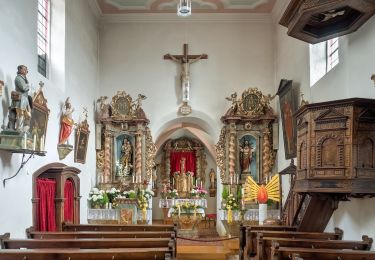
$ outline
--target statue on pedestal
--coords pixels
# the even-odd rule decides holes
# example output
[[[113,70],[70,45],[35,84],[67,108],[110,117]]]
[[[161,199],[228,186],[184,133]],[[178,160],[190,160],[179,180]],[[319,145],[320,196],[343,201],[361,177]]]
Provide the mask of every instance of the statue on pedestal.
[[[178,194],[180,194],[180,197],[188,197],[192,188],[193,184],[192,186],[193,179],[191,174],[189,173],[191,172],[186,172],[186,158],[184,157],[182,157],[180,161],[180,172],[176,172],[174,176],[177,188]]]

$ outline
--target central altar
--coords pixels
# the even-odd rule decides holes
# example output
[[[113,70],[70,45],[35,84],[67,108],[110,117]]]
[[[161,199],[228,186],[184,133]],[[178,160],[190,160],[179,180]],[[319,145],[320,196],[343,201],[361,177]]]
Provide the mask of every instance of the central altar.
[[[159,208],[163,209],[164,216],[164,220],[172,220],[177,226],[177,235],[183,237],[194,238],[198,238],[198,225],[203,217],[205,216],[205,208],[207,208],[207,200],[202,198],[201,199],[197,198],[198,199],[189,198],[191,199],[159,199]]]

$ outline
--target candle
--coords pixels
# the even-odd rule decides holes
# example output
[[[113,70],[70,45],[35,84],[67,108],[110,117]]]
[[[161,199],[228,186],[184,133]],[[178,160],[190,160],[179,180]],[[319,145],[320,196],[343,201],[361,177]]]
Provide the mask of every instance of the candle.
[[[24,149],[27,149],[27,134],[25,131],[24,136]]]
[[[133,173],[133,183],[135,183],[135,175]]]
[[[34,133],[33,138],[33,149],[35,152],[36,148],[36,136]]]
[[[231,174],[230,179],[230,185],[232,185],[233,181],[233,176]]]
[[[237,174],[237,184],[239,184],[239,174]]]
[[[40,151],[44,151],[44,135],[42,135],[40,141],[40,146],[39,147]]]

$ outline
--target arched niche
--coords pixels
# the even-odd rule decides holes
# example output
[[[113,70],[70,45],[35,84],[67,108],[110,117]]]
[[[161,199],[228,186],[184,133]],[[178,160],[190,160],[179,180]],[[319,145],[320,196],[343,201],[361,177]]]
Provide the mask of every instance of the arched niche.
[[[74,191],[73,214],[73,224],[80,224],[80,180],[78,175],[81,171],[77,168],[68,166],[62,163],[52,163],[44,166],[39,169],[33,173],[32,190],[32,195],[33,227],[37,229],[37,211],[39,200],[37,193],[37,187],[36,183],[38,178],[43,178],[54,179],[56,182],[55,205],[55,213],[56,231],[62,231],[62,224],[64,221],[64,204],[65,200],[64,195],[64,186],[66,181],[70,179],[73,183]]]

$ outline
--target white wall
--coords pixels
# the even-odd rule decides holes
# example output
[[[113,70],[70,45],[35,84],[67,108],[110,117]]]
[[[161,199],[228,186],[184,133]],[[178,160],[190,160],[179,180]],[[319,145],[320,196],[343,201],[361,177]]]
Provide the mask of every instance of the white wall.
[[[275,26],[275,64],[276,82],[283,78],[291,79],[300,86],[301,91],[305,94],[305,99],[312,103],[354,97],[358,97],[375,98],[375,91],[370,76],[374,73],[375,61],[375,54],[374,50],[375,42],[375,17],[372,17],[369,21],[356,32],[339,38],[339,46],[340,63],[325,76],[317,82],[314,86],[310,88],[309,71],[309,45],[303,42],[287,36],[287,29],[277,24]],[[335,226],[344,230],[344,239],[360,239],[363,233],[375,238],[374,222],[372,220],[375,216],[375,208],[371,206],[375,203],[375,199],[353,199],[349,202],[340,202],[338,210],[334,214],[326,230],[332,230]],[[279,149],[278,158],[279,169],[281,170],[289,165],[289,161],[285,160],[283,149]],[[281,8],[285,8],[288,0],[282,0]],[[280,138],[280,148],[284,147],[283,138]],[[281,127],[280,128],[280,137],[282,136]]]
[[[43,165],[54,162],[59,162],[56,146],[58,141],[60,109],[66,97],[70,96],[76,111],[72,116],[77,122],[84,106],[89,108],[89,121],[91,132],[88,148],[87,161],[85,165],[74,163],[73,152],[60,162],[79,168],[82,171],[80,175],[81,181],[81,218],[82,222],[86,222],[86,203],[88,191],[91,187],[93,173],[95,171],[94,125],[92,108],[94,99],[97,95],[93,90],[97,89],[98,54],[98,44],[96,19],[92,14],[86,1],[62,0],[54,0],[52,8],[51,61],[52,67],[48,80],[37,73],[37,0],[16,0],[12,1],[0,1],[0,9],[4,12],[0,17],[1,46],[0,51],[0,79],[5,81],[6,89],[1,101],[0,113],[2,123],[7,123],[7,109],[10,99],[10,93],[14,88],[14,79],[16,75],[16,69],[19,64],[28,65],[29,71],[28,79],[36,90],[40,79],[45,83],[44,92],[50,111],[46,142],[47,155],[44,157],[34,156],[21,171],[18,176],[7,182],[5,187],[0,186],[0,203],[1,207],[0,222],[0,234],[10,232],[13,237],[25,237],[24,229],[32,225],[32,206],[31,202],[32,192],[32,174]],[[2,180],[15,174],[21,162],[21,155],[0,151],[0,179]],[[71,135],[70,144],[75,140]]]
[[[208,53],[208,60],[201,60],[191,65],[191,103],[194,116],[200,113],[198,117],[206,116],[214,130],[213,139],[217,140],[222,126],[220,118],[231,105],[224,99],[235,91],[240,93],[247,88],[257,86],[266,94],[274,92],[273,50],[272,45],[273,39],[271,22],[202,22],[182,20],[166,22],[130,22],[104,23],[100,30],[100,95],[113,96],[117,90],[124,90],[134,98],[139,92],[144,94],[149,98],[143,102],[143,108],[150,121],[150,127],[155,141],[160,126],[177,117],[177,111],[181,102],[179,74],[180,66],[169,60],[163,60],[163,55],[168,53],[181,55],[183,43],[189,43],[189,54]]]

